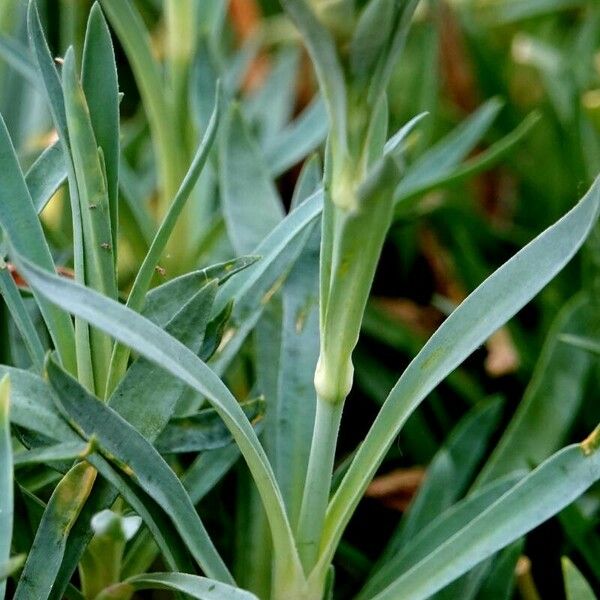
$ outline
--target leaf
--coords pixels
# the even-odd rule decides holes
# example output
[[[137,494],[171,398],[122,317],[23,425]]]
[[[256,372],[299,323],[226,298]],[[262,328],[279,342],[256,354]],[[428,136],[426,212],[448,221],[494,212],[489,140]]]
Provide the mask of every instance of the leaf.
[[[119,135],[119,93],[117,73],[113,47],[108,27],[98,3],[94,3],[90,12],[86,32],[82,63],[82,85],[89,110],[90,119],[97,145],[103,152],[111,228],[113,253],[116,261],[118,224],[118,192],[120,144]]]
[[[353,75],[359,82],[363,79],[372,74],[380,55],[388,41],[390,35],[394,26],[395,14],[396,9],[393,0],[371,0],[362,11],[355,28],[350,45],[350,64]]]
[[[13,487],[12,444],[9,413],[10,409],[10,381],[8,376],[4,375],[0,381],[0,489],[5,490],[0,496],[0,565],[5,565],[9,563],[13,525],[14,506]],[[5,589],[4,578],[0,577],[0,599],[4,599]]]
[[[14,596],[15,600],[29,600],[33,598],[47,598],[53,586],[55,577],[60,567],[68,536],[85,500],[90,492],[97,472],[84,461],[73,467],[61,480],[54,490],[46,507]]]
[[[520,539],[505,548],[495,559],[477,595],[477,600],[509,600],[513,597],[513,593],[515,585],[515,569],[518,560],[523,551],[524,543],[523,539]]]
[[[236,445],[230,445],[216,450],[201,453],[196,459],[190,468],[183,475],[182,482],[188,493],[193,504],[197,505],[201,500],[221,479],[230,469],[239,458],[239,451]],[[148,531],[142,531],[130,545],[129,550],[123,563],[122,572],[122,577],[126,578],[146,570],[151,567],[158,554],[158,549]]]
[[[572,348],[560,342],[560,336],[566,333],[582,334],[588,330],[592,309],[584,297],[578,295],[560,311],[552,325],[528,386],[514,416],[477,479],[478,486],[517,469],[529,468],[540,463],[547,456],[558,449],[566,437],[584,397],[585,383],[593,363],[593,358],[584,351]]]
[[[171,420],[158,437],[155,444],[158,451],[163,454],[190,452],[199,452],[221,448],[232,443],[233,439],[215,409],[209,408],[192,415],[184,417],[177,417]],[[240,404],[248,419],[253,423],[259,422],[265,412],[264,399],[260,398],[255,400],[247,401]]]
[[[343,73],[337,54],[334,41],[329,31],[319,21],[305,0],[282,0],[281,4],[300,30],[303,40],[312,59],[319,82],[319,86],[327,106],[331,128],[331,136],[335,148],[334,152],[345,152],[347,141],[346,106],[347,102],[345,85]]]
[[[319,350],[319,313],[318,309],[319,293],[318,288],[320,229],[315,227],[284,285],[282,292],[283,313],[281,327],[281,343],[278,373],[275,374],[277,387],[277,404],[272,419],[274,431],[275,446],[272,460],[292,523],[296,524],[299,516],[313,432],[316,400],[314,386],[314,376]]]
[[[158,168],[160,172],[160,182],[167,201],[171,202],[171,196],[178,187],[180,182],[179,168],[183,163],[176,133],[176,128],[172,126],[171,111],[165,94],[156,92],[164,88],[164,81],[159,63],[153,56],[150,37],[143,20],[134,4],[120,0],[101,0],[101,4],[107,15],[124,49],[131,66],[147,115]]]
[[[33,464],[57,462],[64,461],[73,461],[78,458],[84,458],[87,453],[93,448],[93,444],[88,444],[77,441],[71,441],[32,449],[27,451],[17,452],[14,457],[14,467]]]
[[[395,199],[407,197],[431,183],[434,179],[438,179],[447,174],[470,152],[481,139],[496,118],[502,107],[502,103],[497,98],[493,98],[484,104],[445,137],[421,156],[410,166],[394,192]]]
[[[369,598],[383,590],[400,575],[425,558],[469,523],[494,502],[509,490],[523,477],[524,473],[520,472],[502,478],[471,494],[453,506],[441,511],[436,515],[432,515],[429,523],[423,524],[422,528],[413,532],[412,537],[404,538],[404,543],[401,547],[397,546],[394,554],[388,554],[388,559],[382,563],[381,568],[371,575],[357,599]]]
[[[97,600],[108,600],[117,598],[128,599],[136,591],[151,589],[161,589],[182,592],[200,600],[257,600],[257,597],[249,592],[207,578],[181,573],[152,573],[133,577],[108,589],[97,597]]]
[[[132,310],[79,285],[45,273],[30,263],[18,258],[19,266],[31,285],[38,287],[55,302],[61,304],[80,317],[93,321],[95,326],[109,332],[122,343],[127,344],[150,360],[188,384],[198,392],[205,395],[218,411],[234,437],[253,475],[270,520],[273,540],[278,559],[291,569],[300,569],[290,530],[273,473],[254,431],[235,399],[215,374],[189,350],[155,325]],[[298,213],[308,202],[293,213]]]
[[[0,564],[0,589],[2,589],[2,592],[0,592],[3,596],[4,590],[2,587],[2,583],[9,577],[18,571],[22,566],[25,563],[26,555],[22,554],[13,557],[4,563]]]
[[[328,124],[326,108],[321,97],[317,96],[294,121],[289,124],[265,145],[264,154],[266,163],[272,177],[277,177],[299,162],[311,152],[317,149],[325,139],[328,131]]]
[[[39,372],[41,372],[43,365],[45,351],[37,331],[14,280],[2,258],[0,256],[0,293],[24,342],[34,368]]]
[[[70,48],[65,55],[62,76],[68,133],[78,192],[83,232],[83,250],[86,284],[113,299],[117,299],[117,288],[115,266],[115,255],[116,249],[112,241],[112,229],[117,227],[116,223],[112,225],[110,219],[110,207],[102,153],[98,148],[90,118],[90,110],[76,72],[74,51]],[[94,388],[101,397],[106,384],[112,348],[112,344],[107,335],[92,328],[90,332],[90,342],[94,384]]]
[[[37,71],[28,53],[28,49],[21,44],[18,40],[4,35],[0,35],[0,55],[15,71],[19,73],[30,83],[37,88],[40,84]]]
[[[0,365],[0,376],[9,375],[11,383],[11,422],[17,425],[58,441],[65,441],[73,438],[72,431],[66,424],[56,409],[52,400],[50,390],[44,381],[38,376],[28,371]]]
[[[141,356],[129,368],[108,401],[109,406],[118,413],[149,441],[153,442],[162,431],[174,414],[177,404],[186,388],[184,382],[159,368],[154,364]],[[166,331],[181,342],[197,355],[201,348],[210,312],[216,293],[217,281],[213,279],[208,281],[171,319],[166,325]]]
[[[438,329],[407,368],[390,393],[365,439],[358,450],[349,469],[331,502],[326,521],[323,558],[331,555],[352,512],[402,426],[420,403],[435,387],[498,328],[508,320],[560,271],[580,247],[598,218],[600,206],[600,178],[594,184],[582,200],[561,219],[531,242],[472,292]]]
[[[567,557],[562,557],[562,567],[565,584],[565,588],[567,600],[596,600],[596,597],[590,585],[577,568]]]
[[[396,217],[401,216],[412,208],[416,199],[431,190],[444,186],[454,185],[490,168],[511,152],[536,125],[540,120],[540,115],[536,113],[531,113],[512,131],[486,149],[466,161],[461,165],[449,170],[444,170],[440,173],[429,178],[424,178],[421,183],[407,190],[400,187],[396,189],[394,199],[396,206]]]
[[[66,179],[67,175],[63,152],[60,142],[57,142],[47,147],[29,169],[24,177],[34,204],[35,209],[38,214],[42,211]]]
[[[39,72],[54,124],[59,136],[63,152],[67,174],[73,231],[73,256],[75,279],[80,282],[84,282],[83,234],[75,173],[70,153],[68,130],[65,109],[64,96],[60,79],[43,32],[35,0],[29,0],[27,15],[27,27],[30,47]],[[91,387],[93,383],[93,377],[89,344],[89,331],[87,325],[75,318],[74,343],[70,345],[70,350],[74,350],[74,358],[67,363],[63,357],[63,362],[72,373],[77,372],[79,379]],[[74,366],[68,366],[72,361]]]
[[[225,565],[219,556],[180,481],[151,444],[135,429],[110,408],[92,396],[54,362],[51,358],[46,365],[50,383],[54,391],[57,404],[72,426],[84,439],[97,438],[100,451],[159,504],[171,518],[179,533],[185,541],[195,559],[206,573],[226,581],[233,581]]]
[[[217,280],[220,286],[231,277],[255,263],[260,258],[255,256],[244,256],[203,269],[184,274],[150,290],[147,295],[142,311],[144,316],[161,327],[165,326],[181,308],[185,304],[203,287],[212,279]]]
[[[552,456],[464,527],[376,596],[372,600],[392,600],[401,594],[414,600],[425,599],[498,550],[506,546],[551,517],[579,496],[600,477],[600,451],[584,451],[581,445],[572,445]]]
[[[596,355],[600,355],[600,343],[595,340],[585,336],[568,334],[564,334],[559,337],[560,341],[576,348],[582,349]]]
[[[396,64],[404,48],[415,10],[420,0],[409,0],[400,7],[396,4],[395,8],[394,23],[395,28],[392,32],[391,39],[387,42],[385,50],[381,54],[377,65],[370,81],[369,98],[372,104],[378,101],[379,97],[384,94],[389,82]]]
[[[207,128],[186,174],[163,220],[137,273],[127,300],[127,307],[137,311],[142,309],[148,289],[150,286],[155,269],[173,231],[180,215],[202,171],[215,138],[219,120],[221,101],[220,86],[217,85],[214,108]],[[129,351],[126,347],[116,343],[114,349],[106,389],[107,396],[112,392],[126,369]]]
[[[220,185],[222,209],[230,241],[237,254],[249,254],[270,233],[283,217],[283,208],[278,194],[258,146],[252,137],[238,107],[232,106],[224,120],[220,148]]]
[[[471,410],[455,427],[444,444],[436,454],[428,468],[425,480],[419,489],[408,510],[403,517],[398,528],[392,535],[378,565],[385,565],[391,557],[396,555],[421,530],[437,516],[454,504],[464,493],[472,479],[487,449],[488,444],[495,431],[501,417],[502,403],[499,397]]]
[[[54,271],[54,263],[18,162],[16,154],[4,122],[0,116],[0,225],[16,249],[34,263],[49,271]],[[73,326],[67,314],[48,303],[34,291],[35,297],[56,348],[65,367],[72,372],[76,372],[74,348]]]

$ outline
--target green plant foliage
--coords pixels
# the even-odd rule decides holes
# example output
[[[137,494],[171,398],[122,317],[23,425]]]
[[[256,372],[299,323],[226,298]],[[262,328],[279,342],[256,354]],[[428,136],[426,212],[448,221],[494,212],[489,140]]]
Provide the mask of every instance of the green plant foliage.
[[[444,2],[429,0],[113,0],[67,2],[5,0],[0,6],[0,600],[127,600],[166,597],[206,600],[505,600],[554,597],[562,584],[567,600],[592,600],[600,584],[600,449],[600,415],[597,403],[600,340],[600,10],[593,0],[511,0]]]

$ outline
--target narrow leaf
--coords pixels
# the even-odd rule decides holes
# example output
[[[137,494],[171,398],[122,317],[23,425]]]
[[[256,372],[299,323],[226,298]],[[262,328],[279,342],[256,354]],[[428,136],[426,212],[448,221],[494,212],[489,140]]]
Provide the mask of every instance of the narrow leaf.
[[[119,94],[117,74],[114,52],[109,30],[99,5],[95,2],[90,12],[86,32],[82,63],[82,84],[89,111],[90,119],[97,145],[103,151],[111,228],[113,253],[116,261],[118,222],[118,189],[120,144],[119,135]]]
[[[60,142],[57,142],[47,147],[28,170],[25,176],[26,183],[33,201],[35,209],[38,214],[42,211],[50,200],[67,178],[67,173],[62,148]]]
[[[582,200],[561,219],[531,242],[481,284],[443,323],[407,368],[390,393],[365,439],[355,455],[353,462],[331,502],[327,517],[324,545],[326,549],[324,556],[330,557],[353,510],[402,426],[420,403],[435,387],[498,328],[508,320],[557,274],[579,249],[597,220],[600,207],[600,178],[594,184]]]
[[[135,592],[149,589],[170,590],[184,593],[198,600],[258,600],[256,596],[243,590],[207,578],[181,573],[152,573],[133,577],[108,589],[97,597],[97,600],[109,600],[113,598],[127,599]]]
[[[10,409],[10,383],[9,378],[6,374],[0,381],[0,489],[4,490],[0,495],[0,565],[8,565],[10,556],[13,522],[14,505],[13,490],[12,444],[9,413]],[[0,600],[5,597],[5,578],[0,578]]]
[[[486,558],[544,522],[578,497],[600,478],[600,451],[584,451],[581,445],[572,445],[555,454],[468,524],[380,593],[374,596],[372,600],[393,600],[400,594],[415,600],[424,600]]]
[[[81,462],[72,468],[59,483],[54,490],[45,510],[22,574],[15,595],[15,600],[29,600],[33,598],[47,598],[53,586],[55,577],[60,567],[66,543],[70,530],[78,515],[84,502],[91,490],[97,472],[85,462]]]
[[[16,249],[32,262],[49,271],[54,271],[54,263],[39,220],[17,159],[16,153],[4,122],[0,116],[0,224]],[[73,327],[69,316],[48,303],[34,292],[37,301],[53,341],[66,368],[73,372],[75,371],[74,340]]]
[[[567,557],[562,557],[562,566],[565,583],[565,588],[567,600],[596,600],[596,597],[590,585],[577,568]]]
[[[114,411],[88,393],[53,361],[49,360],[47,364],[48,377],[54,391],[57,404],[75,430],[86,439],[96,436],[101,453],[129,476],[167,512],[196,559],[206,573],[225,581],[233,581],[227,568],[220,558],[181,483],[167,464],[149,442]]]
[[[249,254],[270,233],[283,217],[283,208],[276,189],[259,148],[242,117],[239,107],[232,106],[223,124],[220,151],[220,183],[222,206],[230,241],[237,254]]]

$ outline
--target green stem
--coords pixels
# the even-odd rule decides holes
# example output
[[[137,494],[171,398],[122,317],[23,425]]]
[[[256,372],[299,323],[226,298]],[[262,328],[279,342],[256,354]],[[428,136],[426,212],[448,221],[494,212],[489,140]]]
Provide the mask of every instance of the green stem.
[[[300,557],[306,572],[310,572],[318,557],[320,540],[329,500],[338,433],[343,410],[343,402],[334,403],[318,398],[312,442],[297,535],[297,541]]]

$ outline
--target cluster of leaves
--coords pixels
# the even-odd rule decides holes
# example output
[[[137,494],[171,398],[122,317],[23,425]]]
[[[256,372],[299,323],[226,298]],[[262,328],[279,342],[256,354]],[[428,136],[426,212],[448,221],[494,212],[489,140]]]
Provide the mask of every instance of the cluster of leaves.
[[[5,0],[0,8],[0,292],[3,299],[0,389],[0,594],[21,599],[126,599],[152,588],[201,599],[443,598],[508,599],[514,594],[515,569],[532,550],[524,536],[557,514],[556,559],[569,552],[554,580],[570,600],[589,600],[600,581],[598,532],[600,461],[597,397],[600,324],[600,182],[592,183],[600,168],[600,11],[592,0],[496,0],[489,2],[302,0],[263,1],[264,19],[250,0],[101,0],[97,4],[60,2],[59,22],[54,17],[55,2]],[[428,466],[400,519],[372,499],[376,473],[417,464]],[[519,568],[522,595],[537,595],[530,570]],[[525,315],[505,324],[536,296]],[[60,59],[49,48],[43,22]],[[546,288],[576,254],[575,262]],[[377,413],[366,431],[365,416]]]

